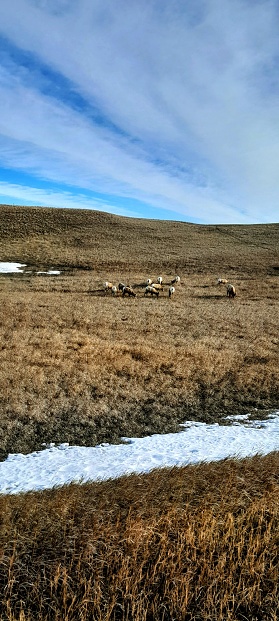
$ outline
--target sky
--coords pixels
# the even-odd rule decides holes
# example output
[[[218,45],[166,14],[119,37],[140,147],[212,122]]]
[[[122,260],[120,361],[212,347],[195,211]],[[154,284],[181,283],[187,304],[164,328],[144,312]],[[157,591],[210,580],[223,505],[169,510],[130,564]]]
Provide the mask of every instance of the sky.
[[[279,160],[279,0],[136,0],[0,0],[0,203],[93,209],[133,217],[143,217],[210,224],[278,222],[279,186],[278,164]]]
[[[106,443],[93,447],[69,446],[68,442],[58,445],[52,443],[41,450],[25,455],[20,453],[9,455],[6,461],[0,463],[0,494],[12,494],[37,490],[49,489],[74,482],[100,481],[110,479],[115,479],[121,476],[134,473],[147,473],[156,468],[177,466],[222,460],[228,457],[241,458],[258,454],[263,455],[279,450],[279,412],[275,412],[264,421],[249,421],[247,416],[228,417],[227,425],[209,424],[191,421],[181,425],[181,432],[168,434],[156,434],[142,438],[124,438],[124,444],[113,445]]]

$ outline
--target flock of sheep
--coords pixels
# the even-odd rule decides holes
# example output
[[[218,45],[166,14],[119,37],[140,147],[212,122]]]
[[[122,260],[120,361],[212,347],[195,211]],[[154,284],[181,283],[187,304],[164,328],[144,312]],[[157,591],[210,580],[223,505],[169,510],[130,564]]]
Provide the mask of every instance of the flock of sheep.
[[[130,285],[126,285],[123,283],[119,283],[117,286],[107,280],[104,285],[104,292],[106,293],[111,292],[112,296],[117,296],[122,295],[123,298],[127,295],[130,297],[136,297],[136,293]],[[157,277],[157,282],[153,282],[149,277],[146,282],[144,296],[150,295],[151,297],[155,296],[158,298],[160,291],[164,291],[163,284],[163,280],[161,276]],[[226,284],[227,286],[227,295],[229,298],[233,298],[236,296],[236,292],[235,287],[231,284],[229,284],[227,280],[222,278],[217,278],[217,285]],[[168,297],[171,299],[175,292],[174,284],[179,285],[181,281],[180,276],[176,276],[171,282],[168,291]]]
[[[131,286],[121,283],[117,286],[107,280],[104,285],[104,289],[105,293],[111,292],[111,294],[115,296],[120,295],[124,298],[127,294],[130,297],[135,297],[137,295]],[[158,298],[160,292],[164,290],[162,277],[158,277],[157,282],[153,282],[150,278],[147,279],[145,289],[144,296],[150,295],[152,298],[154,294]],[[174,284],[180,284],[181,279],[177,275],[171,282],[168,291],[168,295],[170,299],[175,292]]]

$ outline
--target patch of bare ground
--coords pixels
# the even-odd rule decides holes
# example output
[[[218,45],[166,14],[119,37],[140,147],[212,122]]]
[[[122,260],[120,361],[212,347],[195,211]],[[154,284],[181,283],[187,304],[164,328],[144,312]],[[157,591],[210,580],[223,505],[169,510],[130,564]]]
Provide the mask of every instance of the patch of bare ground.
[[[0,586],[1,592],[0,613],[2,621],[51,621],[55,619],[91,621],[190,621],[194,620],[213,621],[270,621],[278,618],[278,545],[279,453],[273,453],[267,456],[177,468],[157,470],[147,475],[134,475],[108,482],[66,486],[52,491],[0,497],[1,516],[0,540],[1,546]]]
[[[190,418],[208,422],[223,421],[227,414],[246,412],[264,412],[279,405],[278,342],[278,305],[279,225],[237,226],[201,226],[182,223],[122,218],[97,212],[0,206],[0,259],[27,263],[24,274],[0,275],[0,324],[1,344],[0,388],[1,400],[0,444],[3,458],[8,452],[27,452],[40,448],[43,442],[67,442],[90,445],[105,441],[119,442],[122,436],[138,436],[156,432],[176,431],[178,424]],[[135,299],[103,293],[105,280],[129,283],[138,295]],[[146,278],[156,279],[160,275],[165,286],[158,299],[144,296]],[[237,296],[232,300],[227,298],[225,285],[216,285],[219,276],[225,277],[236,286]],[[169,284],[177,272],[182,278],[172,299],[168,297]],[[54,268],[62,269],[59,276],[37,275],[36,270]]]

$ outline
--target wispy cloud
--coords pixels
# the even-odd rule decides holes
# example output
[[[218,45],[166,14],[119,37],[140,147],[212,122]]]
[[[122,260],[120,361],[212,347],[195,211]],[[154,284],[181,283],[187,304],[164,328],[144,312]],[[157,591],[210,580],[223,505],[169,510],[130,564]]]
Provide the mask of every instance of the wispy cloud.
[[[0,48],[0,159],[7,196],[12,187],[26,200],[26,192],[32,194],[32,182],[25,186],[5,178],[5,170],[23,172],[34,178],[33,197],[38,190],[38,183],[49,184],[48,193],[60,205],[60,197],[68,197],[69,204],[86,205],[119,213],[121,202],[130,201],[128,212],[132,214],[135,200],[135,215],[147,215],[149,207],[162,218],[162,209],[180,219],[204,222],[269,222],[278,220],[279,183],[277,170],[279,158],[279,81],[277,69],[279,46],[277,30],[279,8],[276,0],[225,0],[221,3],[216,0],[178,0],[124,1],[104,3],[100,0],[13,0],[3,0],[0,7],[0,32],[2,36]]]
[[[46,189],[19,185],[10,183],[0,182],[0,202],[5,203],[5,199],[10,199],[8,203],[32,206],[40,206],[81,209],[91,209],[104,211],[110,213],[111,211],[111,204],[106,204],[104,200],[91,197],[84,193],[74,193],[70,191],[60,191],[56,189]],[[117,215],[132,217],[140,216],[134,211],[116,206]]]

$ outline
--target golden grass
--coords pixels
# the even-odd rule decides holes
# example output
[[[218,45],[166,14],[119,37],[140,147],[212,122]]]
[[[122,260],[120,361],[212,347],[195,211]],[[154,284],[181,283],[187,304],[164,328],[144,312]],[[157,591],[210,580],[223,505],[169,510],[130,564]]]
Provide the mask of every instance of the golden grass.
[[[0,503],[3,519],[0,533],[2,554],[0,569],[0,586],[3,596],[0,607],[2,621],[94,620],[99,621],[186,621],[190,620],[219,621],[270,621],[278,618],[278,550],[279,454],[274,453],[264,457],[258,456],[243,460],[225,460],[219,463],[158,470],[146,475],[135,475],[108,482],[69,486],[47,492],[1,497]]]
[[[91,295],[89,277],[81,274],[75,278],[67,277],[67,287],[73,287],[73,293],[62,293],[65,277],[49,280],[35,276],[29,283],[36,291],[18,291],[24,284],[21,279],[3,278],[6,288],[0,310],[1,358],[0,387],[2,398],[2,447],[7,451],[37,449],[43,441],[66,441],[93,444],[100,441],[115,441],[123,435],[137,435],[159,431],[175,431],[177,423],[189,418],[211,421],[220,420],[229,413],[272,407],[278,405],[278,342],[276,314],[271,315],[270,305],[265,299],[229,301],[213,282],[208,288],[214,298],[205,299],[200,277],[188,277],[177,293],[176,299],[170,301],[166,295],[156,300],[143,298],[143,288],[135,300],[113,298],[103,294]],[[74,292],[77,280],[80,291]]]
[[[269,408],[279,408],[278,341],[279,226],[201,226],[172,222],[130,219],[94,212],[0,206],[0,260],[27,262],[26,274],[0,275],[0,383],[1,405],[0,442],[2,459],[9,451],[29,452],[50,441],[93,445],[102,441],[120,441],[120,437],[177,430],[177,424],[191,418],[207,422],[224,422],[225,415],[246,412],[258,418]],[[40,493],[1,497],[0,564],[0,621],[272,621],[278,619],[278,491],[279,457],[277,453],[262,457],[155,471],[148,475],[124,477],[118,481],[70,486]],[[156,299],[143,298],[146,278],[161,276],[166,284],[178,273],[182,280],[171,301],[166,290]],[[134,286],[137,297],[130,300],[103,294],[103,282],[108,279],[118,284],[121,280]],[[225,277],[236,286],[237,298],[228,301],[223,287],[216,286],[217,277]],[[61,268],[61,276],[35,275],[38,269]]]
[[[92,445],[102,441],[118,441],[123,436],[175,431],[178,423],[194,418],[208,422],[221,421],[227,414],[277,408],[279,401],[278,347],[279,225],[245,226],[199,226],[180,223],[128,219],[95,212],[1,206],[0,211],[0,259],[27,262],[26,274],[0,275],[0,333],[1,337],[0,368],[1,413],[0,436],[2,455],[16,451],[27,452],[41,447],[42,442],[67,442]],[[174,298],[168,299],[168,283],[158,300],[143,297],[146,278],[162,276],[165,284],[179,271],[182,286],[177,286]],[[138,294],[134,300],[104,294],[103,282],[108,279],[117,284],[121,281],[131,284]],[[225,287],[216,285],[218,276],[226,276],[236,286],[237,296],[234,300],[227,300]],[[62,268],[60,276],[36,275],[36,269]]]

